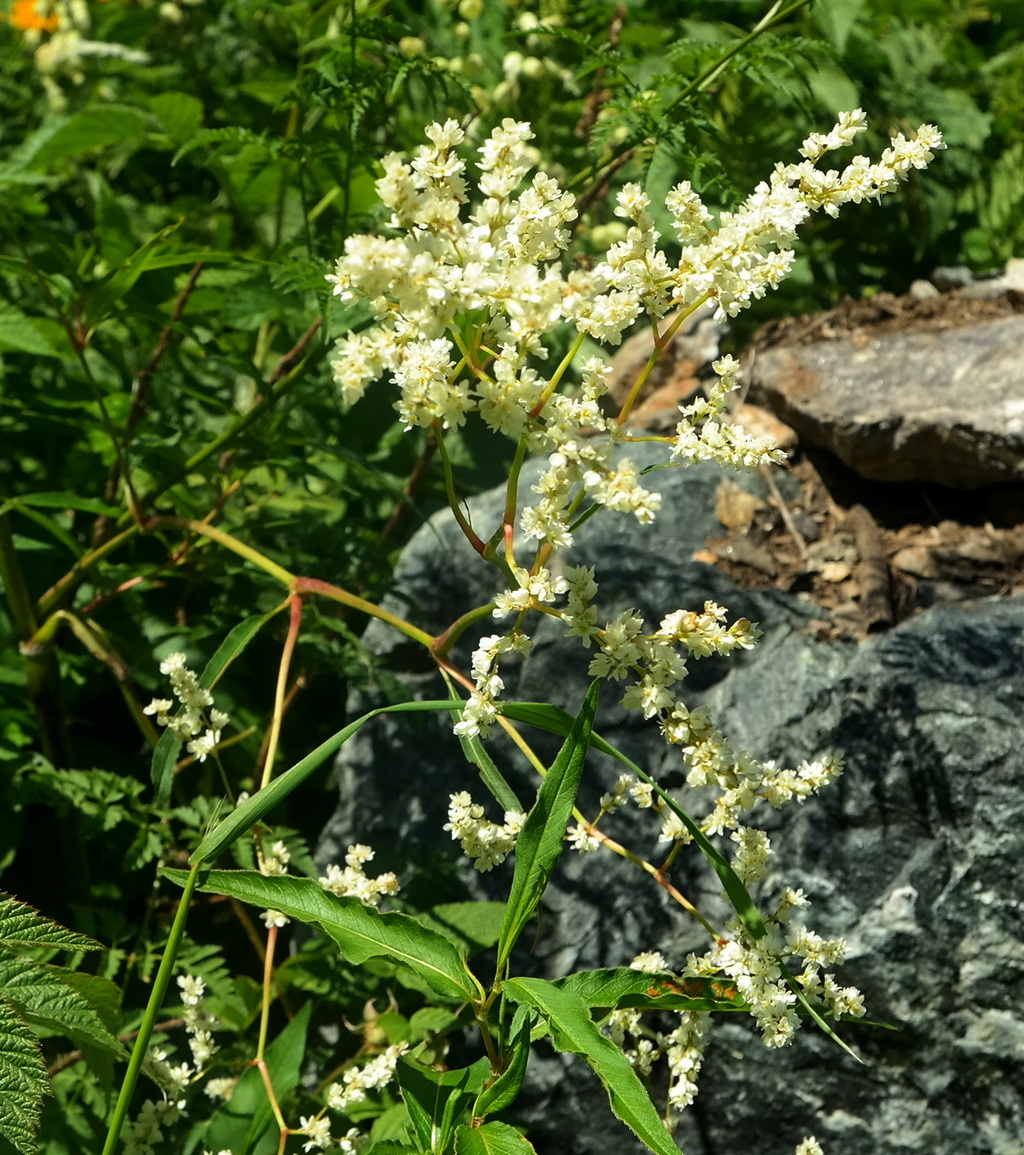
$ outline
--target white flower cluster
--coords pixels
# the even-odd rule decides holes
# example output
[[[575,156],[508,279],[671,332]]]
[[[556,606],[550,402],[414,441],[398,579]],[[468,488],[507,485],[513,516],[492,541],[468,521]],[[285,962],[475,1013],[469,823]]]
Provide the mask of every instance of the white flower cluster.
[[[775,916],[767,921],[767,934],[755,941],[736,919],[729,925],[730,937],[719,938],[704,956],[689,955],[683,976],[723,976],[731,982],[750,1009],[761,1030],[764,1043],[770,1047],[784,1046],[791,1041],[800,1021],[796,1011],[797,997],[784,978],[782,960],[795,957],[803,960],[803,970],[793,976],[808,999],[819,1006],[824,1014],[837,1018],[844,1016],[860,1017],[865,1013],[860,991],[852,987],[841,988],[824,968],[840,964],[845,956],[846,944],[842,939],[825,939],[803,926],[787,927],[794,910],[806,907],[807,901],[802,892],[787,890]]]
[[[383,896],[397,894],[399,887],[398,879],[393,872],[385,872],[374,878],[367,876],[363,868],[364,864],[374,859],[375,853],[368,845],[356,844],[348,847],[345,859],[346,864],[344,868],[332,863],[327,869],[327,874],[319,879],[321,887],[330,893],[344,897],[357,897],[365,906],[376,907]]]
[[[648,1075],[655,1062],[662,1058],[666,1058],[669,1072],[668,1103],[670,1119],[691,1104],[697,1092],[697,1076],[701,1068],[709,1017],[707,1011],[677,1011],[678,1024],[671,1032],[658,1032],[647,1025],[638,1010],[618,1010],[612,1012],[601,1027],[622,1050],[636,1071],[643,1076]],[[635,957],[630,965],[633,969],[654,974],[670,973],[667,962],[659,952],[645,952]]]
[[[153,699],[143,712],[148,715],[155,715],[157,723],[174,731],[180,741],[187,741],[187,750],[200,762],[204,761],[220,741],[222,730],[229,720],[227,713],[214,709],[207,710],[213,703],[212,693],[200,686],[196,674],[187,668],[185,653],[173,653],[160,663],[160,672],[170,678],[173,694],[182,708],[176,716],[169,714],[176,704],[171,699]]]
[[[166,1099],[161,1101],[145,1100],[142,1105],[136,1118],[126,1123],[122,1131],[123,1151],[125,1155],[157,1155],[158,1145],[163,1141],[163,1129],[176,1121],[180,1116],[184,1104]]]
[[[517,811],[505,811],[505,824],[499,825],[485,818],[483,807],[473,802],[469,792],[463,791],[451,795],[448,811],[449,822],[442,829],[451,832],[453,839],[458,839],[464,853],[474,861],[475,868],[481,872],[485,872],[502,863],[514,847],[517,836],[525,819],[525,815]]]
[[[813,161],[853,140],[867,126],[861,110],[843,114],[832,132],[807,138],[801,164],[779,165],[735,213],[723,213],[715,230],[709,212],[687,181],[675,187],[666,199],[683,253],[674,263],[659,249],[648,198],[636,184],[627,184],[618,194],[616,211],[629,227],[594,268],[563,271],[561,260],[576,211],[573,198],[542,172],[525,182],[534,161],[531,126],[506,118],[478,148],[479,201],[464,215],[470,196],[465,163],[456,151],[466,135],[454,120],[427,128],[428,141],[408,160],[395,152],[385,157],[377,191],[399,236],[351,236],[329,280],[341,300],[368,300],[380,324],[340,341],[332,369],[345,401],[354,403],[372,382],[388,371],[399,388],[398,409],[407,426],[459,427],[474,410],[491,429],[527,440],[528,449],[555,454],[536,503],[522,512],[523,532],[555,547],[568,544],[572,495],[585,490],[596,501],[652,521],[658,500],[637,483],[637,472],[627,460],[612,467],[612,445],[578,442],[581,425],[621,438],[624,430],[598,408],[607,385],[601,361],[587,362],[575,396],[555,392],[562,370],[546,381],[527,360],[547,356],[545,338],[565,323],[597,341],[618,345],[626,328],[644,314],[655,324],[675,307],[691,308],[714,299],[720,315],[734,315],[781,281],[791,267],[796,229],[817,209],[835,215],[842,204],[882,196],[944,146],[938,130],[925,124],[911,141],[898,135],[877,163],[858,155],[843,172],[816,169]],[[725,395],[735,385],[736,364],[726,357],[717,366],[723,380],[708,399],[685,410],[673,447],[679,461],[712,459],[746,468],[773,459],[769,445],[731,429],[723,417]]]
[[[360,1067],[351,1067],[345,1071],[341,1082],[332,1083],[328,1091],[327,1105],[330,1110],[346,1113],[351,1106],[364,1100],[368,1091],[385,1086],[393,1078],[399,1057],[406,1051],[408,1044],[403,1041],[392,1045]]]
[[[184,1021],[194,1065],[183,1062],[175,1065],[168,1061],[167,1051],[152,1049],[147,1059],[148,1070],[163,1091],[163,1101],[144,1100],[137,1117],[126,1125],[122,1133],[126,1155],[155,1155],[163,1138],[163,1128],[173,1123],[185,1114],[186,1102],[182,1096],[186,1088],[201,1078],[206,1067],[218,1048],[213,1040],[212,1029],[218,1025],[217,1019],[203,1008],[204,980],[198,976],[182,975],[177,980],[184,1006]]]
[[[330,1120],[322,1116],[301,1116],[299,1133],[306,1135],[307,1141],[302,1145],[305,1152],[330,1149],[342,1155],[357,1155],[364,1145],[364,1138],[357,1128],[350,1128],[344,1137],[338,1138],[332,1137]]]

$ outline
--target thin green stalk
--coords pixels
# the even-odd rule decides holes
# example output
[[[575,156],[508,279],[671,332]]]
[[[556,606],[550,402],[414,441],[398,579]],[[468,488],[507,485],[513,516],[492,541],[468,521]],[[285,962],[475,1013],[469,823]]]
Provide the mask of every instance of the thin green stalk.
[[[460,501],[455,491],[454,478],[451,462],[444,440],[440,421],[434,421],[434,434],[442,462],[444,472],[446,493],[449,505],[457,523],[472,547],[480,554],[484,554],[485,544],[472,528],[460,507]]]
[[[631,388],[616,420],[619,425],[626,423],[641,389],[648,379],[657,361],[664,351],[668,342],[673,338],[683,322],[711,298],[710,290],[685,310],[681,310],[664,334],[658,334],[657,323],[652,320],[652,325],[654,332],[654,347],[641,373]]]
[[[139,532],[140,528],[137,524],[132,524],[122,531],[77,559],[72,568],[38,599],[36,608],[40,617],[44,617],[51,613],[63,599],[65,595],[73,591],[87,570]]]
[[[111,1121],[102,1155],[113,1155],[121,1133],[138,1079],[147,1054],[152,1033],[174,969],[201,863],[197,863],[190,870],[164,953],[132,1052]]]
[[[493,601],[463,614],[435,639],[431,647],[431,652],[436,656],[443,656],[447,654],[467,628],[479,621],[490,617],[495,605]]]
[[[290,589],[297,579],[291,572],[273,562],[257,550],[247,545],[231,535],[205,522],[195,519],[166,516],[150,518],[145,527],[147,531],[163,528],[178,528],[187,530],[216,542],[264,571]]]
[[[498,544],[504,541],[506,549],[505,568],[509,570],[508,577],[512,577],[509,567],[515,564],[511,537],[515,523],[518,501],[518,487],[522,468],[525,461],[528,440],[524,436],[519,439],[509,471],[509,477],[506,489],[506,502],[501,525],[486,545],[483,555],[485,558],[498,560],[496,554]]]

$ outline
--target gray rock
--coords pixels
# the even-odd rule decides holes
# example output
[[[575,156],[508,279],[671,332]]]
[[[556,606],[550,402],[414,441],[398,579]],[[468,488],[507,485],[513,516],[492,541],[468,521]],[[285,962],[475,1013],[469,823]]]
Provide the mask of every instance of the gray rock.
[[[812,614],[802,603],[772,591],[741,591],[691,555],[718,526],[711,510],[721,471],[709,466],[649,474],[666,498],[657,524],[645,530],[622,518],[593,519],[581,530],[572,560],[595,565],[603,615],[636,605],[652,620],[676,607],[699,608],[708,597],[760,622],[766,635],[755,652],[694,663],[685,687],[689,705],[706,703],[733,745],[792,763],[831,747],[846,752],[846,774],[817,799],[759,816],[778,854],[760,892],[768,903],[783,884],[801,886],[813,901],[808,924],[822,933],[847,936],[851,955],[838,977],[866,992],[870,1016],[898,1026],[895,1032],[859,1025],[840,1029],[866,1062],[861,1065],[808,1025],[786,1051],[765,1050],[753,1025],[733,1018],[715,1021],[699,1094],[676,1136],[689,1155],[745,1150],[761,1155],[790,1155],[803,1135],[816,1134],[828,1155],[878,1155],[882,1152],[1006,1155],[1024,1150],[1024,945],[1024,752],[1019,723],[1024,692],[1024,598],[934,608],[863,644],[816,641],[802,631]],[[504,897],[511,863],[482,876],[457,862],[457,849],[442,832],[449,792],[464,788],[486,796],[450,734],[450,721],[432,714],[373,722],[344,748],[337,769],[341,802],[319,849],[321,862],[336,857],[351,840],[374,844],[381,869],[397,869],[414,895],[428,870],[434,902],[461,897]],[[567,851],[555,876],[536,935],[515,966],[551,977],[584,967],[626,964],[640,950],[659,949],[679,967],[688,951],[705,949],[702,930],[636,869],[608,852],[584,857]],[[537,1048],[521,1115],[541,1155],[628,1155],[641,1149],[609,1114],[601,1087],[581,1062]],[[412,540],[399,565],[397,607],[429,630],[440,630],[469,605],[488,601],[497,584],[462,541],[450,516],[437,516]],[[507,680],[509,699],[549,699],[574,712],[586,689],[586,655],[544,620],[533,652]],[[682,768],[653,727],[627,714],[605,693],[598,730],[658,777]],[[375,624],[366,633],[367,646],[416,696],[443,696],[443,687],[417,649]],[[695,853],[686,853],[672,879],[698,906],[719,915],[718,886]],[[658,852],[648,815],[627,806],[608,821],[607,831],[654,860]],[[587,812],[617,773],[614,763],[593,756],[585,773],[581,807]],[[534,796],[532,777],[494,741],[490,747],[525,804]],[[488,494],[470,504],[475,525],[487,525],[502,507],[500,494]],[[473,639],[467,638],[456,659],[466,669]],[[370,703],[351,702],[351,716]]]
[[[906,332],[875,337],[823,341],[796,347],[780,345],[758,356],[751,372],[751,398],[767,406],[810,443],[827,448],[864,477],[884,481],[928,481],[965,489],[1024,478],[1024,317],[1014,316],[941,332]]]

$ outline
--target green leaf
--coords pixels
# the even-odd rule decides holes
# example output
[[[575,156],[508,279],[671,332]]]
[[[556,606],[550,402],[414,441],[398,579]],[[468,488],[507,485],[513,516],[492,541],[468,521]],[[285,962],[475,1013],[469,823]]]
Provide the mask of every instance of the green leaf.
[[[107,318],[113,308],[131,289],[142,274],[152,267],[151,263],[164,242],[181,227],[182,220],[162,228],[152,236],[107,277],[88,299],[82,319],[84,325],[90,330]]]
[[[233,627],[207,664],[200,677],[200,686],[207,689],[212,689],[220,679],[226,669],[245,649],[262,628],[279,613],[279,608],[264,614],[250,617]]]
[[[0,352],[25,352],[40,356],[59,357],[59,352],[36,326],[35,319],[9,306],[4,306],[0,311]]]
[[[591,734],[590,743],[593,748],[618,760],[651,787],[684,824],[696,844],[717,874],[740,920],[755,939],[763,937],[767,930],[759,911],[742,881],[725,858],[710,841],[697,824],[662,787],[635,763],[615,747],[596,734]],[[572,717],[554,706],[544,703],[504,703],[502,713],[510,719],[527,723],[550,732],[567,734],[573,724]]]
[[[506,904],[499,902],[480,901],[457,903],[441,904],[415,916],[419,923],[449,938],[459,948],[466,951],[470,956],[495,944],[498,940]]]
[[[201,127],[203,112],[202,102],[194,96],[181,92],[165,92],[152,97],[148,101],[149,108],[155,117],[159,120],[169,136],[180,143]]]
[[[459,734],[459,741],[467,762],[478,767],[482,782],[502,808],[506,811],[522,812],[522,807],[516,795],[490,756],[478,734],[472,737]],[[448,680],[448,688],[451,698],[461,706],[463,704],[453,683]],[[459,709],[452,709],[453,718],[457,721],[459,716]]]
[[[839,54],[845,49],[847,39],[858,19],[865,0],[815,0],[812,11],[814,20]]]
[[[239,1155],[250,1152],[270,1129],[273,1122],[273,1115],[259,1070],[251,1066],[235,1086],[230,1098],[209,1121],[204,1138],[204,1146],[212,1151],[229,1150]],[[279,1100],[290,1094],[299,1083],[312,1004],[308,1002],[267,1049],[265,1059],[271,1083]]]
[[[590,739],[598,698],[600,682],[596,679],[591,685],[581,711],[558,755],[540,786],[535,804],[526,818],[516,844],[515,868],[499,941],[498,968],[502,969],[526,923],[536,910],[563,849],[566,826],[572,811]]]
[[[13,309],[5,309],[0,314],[0,352],[25,352],[39,356],[60,357],[59,352],[49,341],[36,324],[36,320]]]
[[[495,1081],[480,1091],[472,1113],[475,1118],[484,1118],[489,1114],[494,1114],[508,1107],[516,1099],[522,1086],[529,1059],[534,1018],[524,1006],[518,1006],[509,1033],[512,1040],[512,1054],[508,1066]]]
[[[206,689],[212,689],[230,663],[238,657],[263,626],[280,611],[276,609],[265,614],[251,617],[233,627],[206,666],[199,680],[201,686]],[[158,808],[166,806],[169,801],[173,782],[173,770],[179,754],[181,742],[173,730],[167,727],[163,732],[154,749],[151,761],[151,780],[154,786],[155,804]]]
[[[32,907],[15,899],[9,895],[0,893],[0,947],[6,948],[29,947],[77,951],[103,950],[102,945],[89,937],[63,927],[42,916]]]
[[[122,512],[121,508],[100,500],[68,492],[42,492],[21,495],[4,503],[0,508],[0,514],[11,508],[31,508],[36,507],[66,509],[117,518]]]
[[[354,898],[336,896],[325,891],[312,879],[289,877],[267,877],[249,871],[211,871],[201,875],[199,888],[205,892],[221,894],[261,907],[275,910],[310,925],[318,926],[337,943],[343,955],[352,963],[359,964],[370,958],[383,957],[408,968],[428,983],[436,993],[462,1000],[477,1000],[483,997],[483,992],[454,945],[441,935],[427,929],[409,916],[396,913],[383,914]],[[183,871],[165,870],[165,875],[182,886],[187,876]]]
[[[46,124],[26,142],[24,167],[34,171],[42,171],[52,166],[58,161],[81,155],[92,150],[143,136],[146,124],[145,115],[133,107],[109,104],[88,107],[69,118],[60,120],[55,127]]]
[[[620,1049],[602,1033],[591,1017],[588,1005],[572,993],[542,979],[518,978],[505,981],[502,991],[513,1001],[533,1007],[548,1024],[555,1048],[581,1056],[598,1076],[605,1088],[613,1113],[633,1131],[636,1136],[658,1155],[679,1155],[679,1151],[637,1075]]]
[[[39,1121],[41,1103],[50,1090],[39,1044],[35,1036],[6,1002],[0,997],[0,1135],[22,1155],[35,1155],[38,1149],[35,1136]]]
[[[154,803],[158,808],[166,806],[169,801],[173,782],[173,772],[181,745],[181,741],[175,731],[168,727],[164,729],[153,751],[150,770],[151,777],[154,787]]]
[[[462,1125],[455,1132],[455,1155],[531,1155],[536,1155],[535,1148],[522,1134],[509,1124],[495,1121],[476,1127]]]
[[[490,1064],[484,1057],[468,1068],[442,1072],[423,1065],[404,1055],[399,1061],[396,1072],[412,1125],[422,1150],[433,1152],[443,1152],[449,1147],[455,1127],[455,1115],[467,1110],[472,1097],[478,1093],[490,1072]]]
[[[122,1045],[108,1029],[93,1006],[67,978],[74,973],[64,968],[46,965],[33,960],[9,956],[0,956],[0,986],[5,998],[29,1025],[39,1026],[67,1036],[80,1047],[92,1045],[118,1058],[127,1058],[127,1053]]]
[[[683,978],[640,971],[627,967],[582,971],[554,981],[553,986],[570,993],[590,1008],[664,1010],[743,1011],[749,1009],[729,979],[706,977]]]
[[[286,798],[328,759],[355,733],[372,718],[385,713],[448,710],[451,705],[449,701],[420,701],[400,703],[375,709],[357,719],[329,738],[307,756],[254,795],[234,811],[203,840],[189,860],[193,863],[212,862],[235,841]]]

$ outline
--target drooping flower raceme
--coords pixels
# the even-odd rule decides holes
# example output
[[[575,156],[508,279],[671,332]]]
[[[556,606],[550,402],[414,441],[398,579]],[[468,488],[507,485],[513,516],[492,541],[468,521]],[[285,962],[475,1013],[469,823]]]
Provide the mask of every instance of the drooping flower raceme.
[[[575,389],[560,393],[567,362],[544,378],[536,366],[548,356],[547,339],[565,325],[577,332],[574,353],[585,336],[613,346],[641,316],[656,326],[672,309],[688,311],[711,299],[721,315],[734,315],[779,283],[791,268],[796,230],[817,209],[834,216],[845,203],[879,198],[944,147],[937,128],[923,125],[912,140],[899,134],[877,162],[859,155],[842,171],[815,167],[823,155],[849,144],[867,127],[862,111],[843,113],[831,132],[807,137],[799,164],[779,164],[734,213],[722,213],[717,225],[688,181],[675,186],[666,201],[683,252],[676,262],[661,252],[646,193],[629,183],[618,194],[616,212],[629,228],[593,268],[565,270],[562,259],[577,212],[573,198],[544,172],[527,179],[534,162],[530,125],[506,118],[478,148],[478,197],[472,198],[465,162],[457,152],[466,135],[454,120],[427,128],[428,141],[410,159],[394,153],[385,157],[377,188],[394,236],[353,235],[328,280],[342,301],[367,301],[379,323],[339,342],[332,369],[346,403],[356,402],[374,381],[388,374],[398,389],[396,407],[407,427],[458,428],[475,412],[490,429],[520,439],[529,452],[548,454],[549,467],[533,488],[534,499],[518,510],[518,531],[541,552],[572,545],[572,522],[593,504],[634,515],[643,524],[655,521],[661,497],[644,486],[637,466],[621,450],[626,425],[601,411],[608,384],[604,362],[592,357],[580,366]],[[685,408],[669,445],[672,459],[681,464],[709,460],[734,468],[752,468],[783,457],[772,445],[729,424],[726,412],[727,395],[737,387],[739,365],[731,356],[714,363],[720,380],[707,396]],[[621,636],[634,626],[624,621],[607,627],[597,674],[621,680],[631,671],[642,679],[628,704],[660,719],[671,706],[670,689],[681,669],[658,644],[655,670],[645,665],[644,645]],[[463,736],[486,735],[496,713],[501,643],[489,638],[489,653],[473,657],[477,688],[458,727]],[[527,571],[513,566],[514,525],[504,533],[505,554],[519,585],[498,597],[495,616],[529,610],[562,590],[541,583],[540,561]],[[603,638],[594,618],[581,618],[571,594],[565,624],[587,644]],[[607,436],[581,438],[581,426]],[[516,620],[519,646],[527,644]]]
[[[397,387],[395,406],[405,426],[432,428],[439,440],[472,418],[518,442],[519,453],[545,454],[548,463],[525,501],[514,469],[502,524],[482,529],[461,522],[479,552],[501,563],[508,584],[491,609],[505,632],[483,637],[472,657],[473,691],[455,728],[461,738],[487,737],[500,711],[502,659],[528,653],[532,642],[524,626],[531,611],[552,617],[589,652],[588,674],[622,684],[622,705],[658,725],[667,743],[679,749],[690,786],[712,789],[710,809],[696,821],[704,834],[727,836],[734,845],[734,870],[748,884],[763,878],[771,850],[767,835],[744,824],[751,810],[805,799],[841,772],[841,759],[829,755],[789,770],[732,749],[703,709],[688,710],[678,692],[692,662],[753,647],[760,631],[744,618],[727,625],[727,612],[715,604],[667,613],[655,628],[633,609],[603,618],[595,603],[599,587],[592,568],[555,565],[555,552],[573,544],[574,525],[599,506],[653,524],[661,503],[628,453],[627,417],[643,374],[616,418],[607,415],[608,366],[594,355],[572,364],[586,340],[613,346],[641,318],[652,326],[659,349],[688,314],[710,300],[719,318],[735,315],[780,283],[793,266],[796,231],[815,210],[835,217],[845,203],[881,198],[944,146],[939,130],[924,124],[911,140],[899,134],[877,161],[858,155],[842,170],[818,168],[822,157],[853,142],[867,124],[857,109],[803,142],[799,163],[779,164],[735,212],[722,212],[716,222],[688,181],[677,185],[665,198],[682,255],[668,259],[642,188],[629,183],[618,192],[616,211],[624,227],[601,261],[588,268],[568,268],[563,259],[577,211],[573,198],[545,173],[534,173],[530,126],[507,118],[478,148],[476,192],[458,150],[465,133],[454,120],[428,128],[428,141],[410,158],[387,155],[377,190],[389,213],[390,236],[351,236],[329,282],[343,302],[367,302],[377,324],[340,340],[332,370],[345,402],[354,403],[381,377]],[[795,979],[806,996],[832,1015],[863,1013],[858,992],[838,985],[822,968],[841,960],[842,944],[787,925],[791,912],[805,903],[799,892],[787,891],[765,937],[755,940],[740,922],[732,923],[704,957],[691,956],[681,975],[718,976],[741,992],[770,1046],[788,1043],[797,1024],[797,996],[781,964],[796,957],[805,964]],[[713,364],[717,379],[704,396],[681,409],[679,422],[666,443],[666,465],[710,462],[747,470],[784,459],[772,444],[730,424],[728,398],[738,385],[739,363],[726,355]],[[700,1013],[687,1014],[670,1036],[646,1036],[631,1011],[611,1031],[636,1038],[629,1057],[643,1071],[658,1051],[669,1057],[673,1109],[692,1100],[705,1025]],[[452,795],[447,828],[481,870],[499,864],[512,849],[523,816],[506,814],[504,826],[490,821],[466,793]],[[657,813],[671,855],[693,832],[649,784],[624,777],[602,798],[599,816],[568,831],[573,849],[586,853],[600,848],[595,825],[629,798]],[[570,350],[558,365],[542,372],[553,333],[568,329]],[[530,565],[516,558],[528,548],[535,552]]]
[[[179,652],[170,655],[160,663],[159,671],[170,679],[173,693],[181,708],[176,714],[172,715],[175,704],[171,699],[153,699],[142,711],[148,715],[154,715],[158,724],[172,730],[180,740],[187,743],[187,750],[200,762],[204,761],[219,743],[222,731],[230,719],[225,712],[212,708],[213,697],[210,691],[200,686],[198,677],[186,665],[186,655]]]

